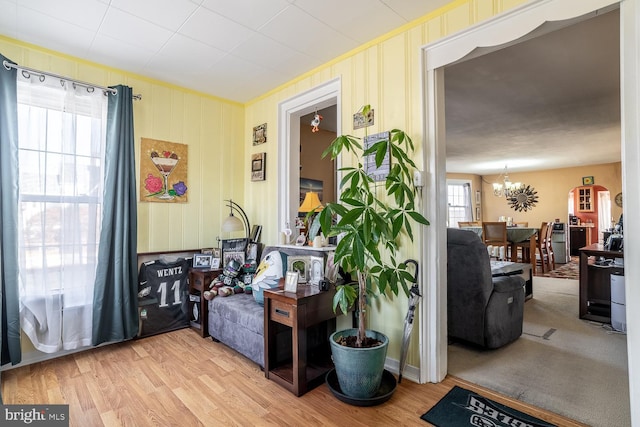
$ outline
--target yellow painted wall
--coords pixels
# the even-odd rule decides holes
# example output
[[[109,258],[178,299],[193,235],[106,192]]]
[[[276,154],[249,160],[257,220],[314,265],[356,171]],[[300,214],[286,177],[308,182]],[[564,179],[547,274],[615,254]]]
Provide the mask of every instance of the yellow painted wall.
[[[138,204],[138,253],[211,247],[216,246],[216,236],[229,237],[220,233],[220,220],[229,213],[221,204],[223,199],[233,198],[242,201],[245,187],[242,182],[246,179],[244,133],[244,105],[201,94],[121,71],[100,66],[0,36],[0,52],[17,64],[104,86],[123,84],[133,87],[134,93],[142,95],[142,100],[134,102],[134,129],[136,157],[136,176],[140,177],[140,145],[142,137],[164,140],[188,145],[189,170],[187,183],[189,194],[188,204],[170,204],[142,202]],[[39,353],[23,333],[23,359],[30,360]]]
[[[423,169],[422,160],[422,121],[421,47],[526,2],[522,0],[457,0],[430,14],[334,60],[246,104],[245,142],[249,141],[252,127],[260,123],[269,122],[269,142],[259,149],[267,151],[267,180],[261,183],[245,182],[245,201],[253,221],[263,225],[263,241],[268,244],[276,242],[280,227],[277,223],[277,174],[268,172],[277,166],[278,153],[277,140],[279,130],[270,125],[278,123],[278,104],[294,96],[335,78],[341,78],[342,132],[363,136],[363,130],[353,131],[350,125],[353,113],[359,110],[362,105],[369,104],[375,109],[375,125],[367,130],[371,134],[396,127],[404,130],[413,138],[417,148],[415,155],[418,168]],[[369,318],[369,326],[390,336],[388,357],[399,359],[404,317],[407,310],[407,297],[402,295],[390,304],[382,303],[376,304]],[[416,338],[420,333],[416,326],[407,363],[418,366],[418,342]],[[405,258],[418,258],[420,242],[416,242],[413,246],[404,248],[400,257]],[[246,142],[249,153],[257,150]]]
[[[215,246],[216,236],[229,237],[220,233],[219,224],[228,211],[221,206],[222,199],[232,198],[244,206],[252,224],[263,224],[262,241],[267,244],[276,243],[279,230],[277,222],[278,103],[337,77],[341,78],[343,132],[363,136],[363,130],[352,132],[350,125],[352,116],[363,104],[371,104],[376,111],[375,127],[367,129],[371,134],[396,127],[404,130],[413,137],[417,148],[415,155],[418,168],[422,169],[422,96],[420,47],[527,2],[524,0],[456,0],[438,10],[346,54],[244,105],[204,95],[140,76],[82,61],[0,36],[0,52],[17,63],[101,85],[126,84],[142,95],[144,100],[134,102],[136,152],[139,152],[141,137],[189,144],[189,204],[138,203],[138,252],[186,249]],[[407,308],[407,298],[403,295],[390,304],[376,304],[370,318],[370,327],[383,332],[391,338],[388,356],[398,359],[404,318]],[[250,155],[258,152],[266,152],[266,181],[250,182]],[[263,123],[268,123],[267,143],[256,146],[252,146],[252,128]],[[419,365],[417,320],[408,359],[408,364]],[[401,258],[418,258],[420,241],[404,249]],[[135,165],[139,173],[139,159]]]
[[[571,190],[582,185],[582,177],[593,176],[596,184],[606,187],[610,191],[612,203],[612,216],[617,219],[623,210],[612,201],[616,194],[622,191],[622,181],[621,162],[603,164],[532,172],[508,173],[513,182],[521,182],[534,187],[538,194],[539,200],[535,208],[526,212],[517,212],[509,207],[504,197],[497,197],[493,196],[492,183],[498,181],[498,175],[488,175],[483,177],[482,187],[483,191],[483,214],[486,221],[497,221],[499,216],[511,216],[514,221],[528,221],[530,226],[539,227],[542,221],[547,221],[559,218],[561,222],[568,222],[567,200]]]
[[[216,236],[227,237],[220,234],[221,219],[229,213],[221,205],[222,200],[231,197],[241,202],[244,198],[244,182],[247,178],[248,170],[244,168],[249,161],[245,158],[244,105],[201,94],[157,81],[84,61],[9,39],[0,36],[0,52],[17,64],[104,86],[124,84],[132,87],[135,94],[142,94],[142,100],[134,102],[134,128],[137,177],[140,169],[140,142],[142,137],[164,140],[188,145],[189,168],[188,173],[188,203],[173,204],[138,202],[138,252],[190,249],[216,246]]]

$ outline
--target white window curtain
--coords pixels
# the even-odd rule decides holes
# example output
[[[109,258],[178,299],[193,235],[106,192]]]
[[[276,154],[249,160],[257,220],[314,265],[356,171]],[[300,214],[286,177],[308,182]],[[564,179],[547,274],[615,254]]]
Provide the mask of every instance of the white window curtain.
[[[600,191],[597,193],[598,207],[598,223],[599,235],[598,237],[599,243],[604,243],[604,231],[608,230],[612,225],[612,217],[611,208],[610,191]]]
[[[103,189],[103,174],[107,101],[101,90],[90,91],[83,87],[49,77],[45,79],[18,72],[19,172],[19,248],[20,308],[21,327],[38,350],[48,353],[74,349],[90,345],[92,336],[92,303],[101,221]]]

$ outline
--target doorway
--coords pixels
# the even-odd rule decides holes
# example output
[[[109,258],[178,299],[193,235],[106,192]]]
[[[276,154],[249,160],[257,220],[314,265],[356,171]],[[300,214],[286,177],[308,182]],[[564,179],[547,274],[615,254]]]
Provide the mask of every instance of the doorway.
[[[295,226],[295,221],[298,216],[298,209],[300,205],[300,144],[301,122],[302,117],[332,107],[330,111],[335,114],[335,120],[326,119],[335,123],[335,133],[341,133],[341,107],[339,101],[341,97],[341,81],[338,77],[321,85],[281,102],[278,107],[278,121],[280,132],[278,138],[278,222],[275,229],[280,230],[290,229]],[[336,159],[336,168],[340,168],[340,159]]]
[[[445,214],[445,206],[434,202],[445,198],[447,192],[442,184],[446,179],[445,159],[444,110],[443,90],[444,86],[444,72],[442,67],[457,60],[479,46],[496,46],[512,43],[526,33],[532,31],[546,21],[575,18],[590,13],[599,7],[605,7],[617,2],[603,1],[589,2],[573,2],[569,5],[564,1],[533,2],[504,15],[485,26],[478,26],[460,35],[424,48],[425,92],[426,117],[425,122],[425,137],[429,144],[425,152],[425,164],[428,168],[428,174],[431,178],[430,193],[433,202],[429,216],[438,219],[436,227],[429,227],[427,238],[428,242],[426,246],[434,253],[443,253],[446,249],[446,237],[443,231]],[[438,283],[446,283],[446,278],[433,274],[428,280],[428,293],[436,301],[430,307],[423,307],[423,314],[427,319],[427,327],[422,331],[428,342],[432,343],[422,356],[422,360],[427,367],[425,378],[430,381],[440,381],[446,374],[446,319],[442,309],[435,309],[446,305],[446,292],[438,287]],[[426,256],[427,271],[446,270],[444,261],[434,256]],[[630,110],[635,111],[635,103]]]

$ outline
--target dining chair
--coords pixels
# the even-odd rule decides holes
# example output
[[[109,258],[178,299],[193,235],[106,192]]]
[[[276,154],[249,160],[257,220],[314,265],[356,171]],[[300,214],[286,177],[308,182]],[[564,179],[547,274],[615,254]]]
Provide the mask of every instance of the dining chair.
[[[481,222],[477,221],[459,221],[458,224],[459,228],[467,227],[480,226],[481,226]]]
[[[482,222],[482,237],[483,241],[487,247],[491,246],[498,250],[489,255],[502,260],[508,260],[509,256],[508,251],[509,243],[507,239],[507,233],[506,222]]]
[[[548,221],[547,234],[546,239],[548,259],[549,271],[556,269],[555,260],[555,255],[553,251],[552,241],[553,229],[553,223]]]
[[[541,270],[541,274],[545,274],[550,267],[548,247],[547,238],[548,231],[550,227],[550,223],[546,222],[542,222],[536,240],[536,268],[539,264]],[[536,270],[537,273],[537,267]]]

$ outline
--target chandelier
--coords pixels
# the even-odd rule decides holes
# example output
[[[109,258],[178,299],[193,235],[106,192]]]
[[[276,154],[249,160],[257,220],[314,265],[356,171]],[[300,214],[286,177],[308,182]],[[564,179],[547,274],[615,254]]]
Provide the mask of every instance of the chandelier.
[[[499,182],[493,183],[493,188],[494,196],[498,197],[502,197],[503,195],[507,198],[511,197],[514,191],[524,188],[523,183],[517,182],[511,182],[508,175],[507,171],[507,167],[506,165],[504,171],[498,178],[498,182],[502,177],[502,183]]]

